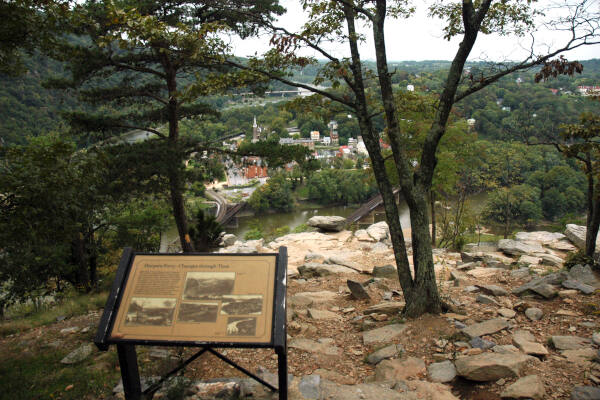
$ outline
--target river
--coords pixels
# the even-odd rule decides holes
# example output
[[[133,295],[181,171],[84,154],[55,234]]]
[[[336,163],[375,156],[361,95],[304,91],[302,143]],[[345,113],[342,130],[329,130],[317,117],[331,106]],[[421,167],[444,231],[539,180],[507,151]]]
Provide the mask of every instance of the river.
[[[347,217],[359,207],[359,205],[345,206],[309,206],[305,204],[300,204],[293,211],[285,213],[270,213],[257,216],[251,215],[242,215],[238,217],[238,223],[237,227],[229,227],[226,229],[227,233],[232,233],[242,239],[246,233],[255,226],[259,226],[265,234],[270,235],[277,229],[285,226],[289,227],[290,231],[302,224],[306,223],[308,219],[315,215]],[[488,196],[486,192],[470,197],[469,204],[475,212],[480,212],[483,207]],[[410,219],[408,207],[403,201],[399,207],[401,224],[403,228],[410,228]],[[177,228],[174,226],[163,235],[161,247],[161,251],[165,251],[163,246],[171,242],[177,238]],[[376,222],[384,219],[384,214],[379,214],[374,217]]]

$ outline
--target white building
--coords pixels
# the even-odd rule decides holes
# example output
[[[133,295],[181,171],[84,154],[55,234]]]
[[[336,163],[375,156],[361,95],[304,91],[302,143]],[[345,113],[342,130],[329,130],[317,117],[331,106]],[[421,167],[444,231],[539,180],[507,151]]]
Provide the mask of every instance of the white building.
[[[315,141],[319,141],[320,139],[320,132],[318,131],[312,131],[311,130],[310,135],[311,140]]]

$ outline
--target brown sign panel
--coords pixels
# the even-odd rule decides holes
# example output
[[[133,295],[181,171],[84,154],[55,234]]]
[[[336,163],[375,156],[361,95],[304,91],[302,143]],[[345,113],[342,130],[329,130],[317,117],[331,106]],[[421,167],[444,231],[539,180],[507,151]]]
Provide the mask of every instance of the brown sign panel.
[[[203,342],[270,343],[272,338],[274,288],[275,284],[276,254],[266,255],[225,255],[221,256],[199,255],[136,255],[133,259],[110,337],[114,339],[186,341]]]

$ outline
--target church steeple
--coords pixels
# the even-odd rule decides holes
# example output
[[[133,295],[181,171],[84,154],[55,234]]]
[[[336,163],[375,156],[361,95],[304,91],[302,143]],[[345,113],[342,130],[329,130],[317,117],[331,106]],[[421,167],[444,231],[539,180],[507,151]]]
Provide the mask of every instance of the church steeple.
[[[256,118],[254,115],[253,130],[253,137],[252,142],[254,143],[259,141],[260,139],[260,131],[257,124]]]

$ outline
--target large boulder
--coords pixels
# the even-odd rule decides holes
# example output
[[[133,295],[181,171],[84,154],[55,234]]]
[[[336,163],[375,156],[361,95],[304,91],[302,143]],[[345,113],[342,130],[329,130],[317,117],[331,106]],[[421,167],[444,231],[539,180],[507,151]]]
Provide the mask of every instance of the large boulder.
[[[564,234],[574,245],[581,249],[585,249],[586,244],[586,235],[587,229],[585,226],[581,226],[573,224],[567,224]],[[598,236],[596,242],[596,251],[600,251],[600,236]]]
[[[583,265],[576,265],[571,268],[568,275],[569,279],[577,281],[587,285],[592,286],[596,288],[600,288],[600,280],[596,276],[592,270],[589,265],[581,266]]]
[[[389,234],[389,228],[387,222],[383,221],[374,224],[369,226],[366,231],[367,231],[368,235],[372,237],[376,241],[381,241],[387,238]]]
[[[346,218],[339,216],[313,216],[307,221],[307,225],[310,226],[315,227],[324,231],[332,231],[337,232],[342,231],[346,223]]]
[[[519,376],[523,368],[533,357],[518,353],[482,353],[477,355],[458,358],[455,362],[455,365],[458,375],[470,380],[483,382],[488,381],[495,381],[502,378],[510,378]]]

